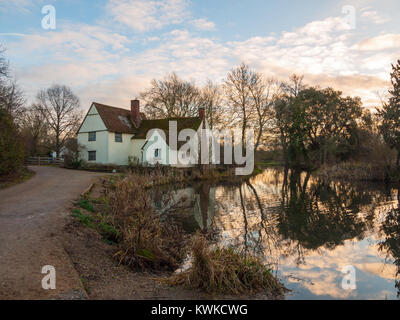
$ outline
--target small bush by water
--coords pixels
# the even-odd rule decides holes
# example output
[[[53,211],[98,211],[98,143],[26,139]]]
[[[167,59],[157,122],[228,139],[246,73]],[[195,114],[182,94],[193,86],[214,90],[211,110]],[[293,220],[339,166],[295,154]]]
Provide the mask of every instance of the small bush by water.
[[[162,224],[152,205],[149,193],[146,187],[148,180],[145,176],[130,174],[125,177],[115,182],[112,189],[107,196],[110,209],[109,213],[113,222],[114,227],[119,231],[121,240],[119,244],[120,249],[116,255],[120,262],[129,266],[134,269],[147,270],[168,270],[173,271],[178,267],[184,256],[183,251],[185,236],[176,226],[167,224]]]
[[[234,295],[264,293],[275,296],[282,296],[287,290],[273,275],[271,270],[256,256],[242,254],[231,248],[212,248],[206,239],[200,235],[196,235],[193,241],[192,248],[192,266],[187,270],[172,276],[167,282],[174,285],[182,285],[190,288],[199,289],[210,294],[230,294]]]

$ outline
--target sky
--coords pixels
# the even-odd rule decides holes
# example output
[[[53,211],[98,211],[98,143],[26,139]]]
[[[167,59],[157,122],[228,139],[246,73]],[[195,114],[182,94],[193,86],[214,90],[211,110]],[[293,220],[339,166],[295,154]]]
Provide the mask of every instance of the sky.
[[[269,78],[284,81],[294,74],[304,75],[305,83],[323,88],[330,86],[348,95],[361,97],[366,107],[371,107],[379,103],[379,96],[384,96],[389,86],[391,64],[400,59],[400,26],[398,22],[400,0],[326,0],[322,1],[308,0],[106,0],[92,1],[63,0],[0,0],[0,44],[5,47],[12,71],[19,85],[24,91],[28,102],[33,102],[37,91],[55,84],[63,84],[71,87],[79,97],[84,110],[88,109],[92,101],[129,109],[130,100],[138,97],[154,78],[159,79],[172,72],[176,72],[180,77],[203,85],[208,79],[221,83],[232,68],[244,62]],[[49,16],[48,5],[55,9],[55,28],[49,28]]]

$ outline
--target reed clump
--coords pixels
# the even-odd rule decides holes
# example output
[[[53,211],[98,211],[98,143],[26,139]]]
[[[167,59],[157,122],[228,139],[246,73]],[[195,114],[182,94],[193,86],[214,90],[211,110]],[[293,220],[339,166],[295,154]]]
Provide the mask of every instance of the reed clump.
[[[203,236],[197,235],[193,240],[191,251],[192,253],[192,266],[188,269],[171,277],[166,281],[171,285],[179,285],[194,289],[199,289],[209,294],[229,295],[256,294],[264,293],[270,296],[282,296],[287,290],[272,273],[272,271],[257,257],[240,253],[231,248],[213,248]]]
[[[183,259],[184,255],[183,249],[185,240],[185,235],[174,224],[161,223],[159,217],[156,213],[147,189],[148,178],[143,176],[134,174],[128,174],[128,175],[113,182],[112,187],[107,189],[108,191],[107,198],[109,214],[112,220],[113,226],[118,230],[120,237],[119,246],[119,250],[116,255],[120,262],[133,268],[141,270],[170,271],[176,270]]]

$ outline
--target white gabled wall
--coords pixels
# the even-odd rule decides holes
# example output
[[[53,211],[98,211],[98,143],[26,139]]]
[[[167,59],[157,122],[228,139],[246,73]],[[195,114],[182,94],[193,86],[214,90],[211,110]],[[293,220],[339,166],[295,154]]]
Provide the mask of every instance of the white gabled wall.
[[[110,132],[108,136],[108,149],[109,155],[108,160],[110,164],[123,165],[128,165],[132,146],[131,138],[134,136],[131,134],[122,134],[122,143],[115,142],[115,133]]]
[[[109,163],[108,155],[108,151],[109,133],[95,106],[93,104],[84,120],[80,129],[78,133],[78,143],[84,147],[84,149],[81,153],[80,158],[84,160],[84,161],[88,161],[88,151],[96,151],[96,161],[90,163],[96,163],[105,164]],[[89,139],[89,132],[96,132],[96,141],[90,142]]]
[[[94,105],[92,105],[86,117],[85,118],[79,131],[79,133],[85,133],[93,131],[107,131],[107,129],[96,108]]]
[[[142,149],[144,145],[146,142],[146,140],[142,139],[133,139],[132,142],[130,152],[130,156],[132,159],[133,160],[138,160],[141,165],[142,163]]]
[[[90,161],[90,163],[94,163],[105,164],[109,163],[108,158],[108,137],[109,133],[106,131],[96,132],[96,141],[88,142],[89,134],[87,133],[78,133],[78,143],[84,147],[84,151],[83,149],[80,153],[80,158],[84,160],[84,161],[88,161],[88,151],[96,151],[96,161]]]

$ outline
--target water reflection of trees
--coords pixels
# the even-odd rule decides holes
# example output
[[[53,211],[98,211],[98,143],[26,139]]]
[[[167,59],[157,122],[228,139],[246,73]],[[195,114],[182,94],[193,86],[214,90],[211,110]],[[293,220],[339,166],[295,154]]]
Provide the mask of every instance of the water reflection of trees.
[[[276,258],[280,255],[294,257],[298,263],[304,263],[304,257],[308,251],[314,251],[322,247],[331,250],[351,239],[364,239],[366,231],[374,227],[375,220],[375,210],[384,199],[384,195],[372,188],[357,188],[350,184],[327,182],[314,178],[309,174],[286,170],[279,175],[279,180],[275,175],[269,182],[273,181],[281,192],[276,195],[277,201],[270,203],[270,199],[263,199],[265,191],[262,182],[252,179],[224,189],[224,194],[238,197],[240,201],[239,206],[243,216],[243,232],[240,237],[235,239],[235,244],[242,247],[246,250]]]
[[[346,239],[362,238],[366,227],[365,221],[359,216],[360,206],[367,204],[371,204],[371,196],[363,192],[358,192],[348,186],[341,184],[328,183],[316,180],[310,183],[310,174],[307,174],[303,180],[299,172],[291,171],[287,177],[287,181],[284,181],[282,191],[281,213],[279,219],[278,228],[283,237],[298,242],[303,248],[314,250],[323,246],[329,249],[333,249],[342,244]]]
[[[396,277],[398,278],[400,275],[400,186],[397,191],[397,197],[398,201],[397,206],[388,212],[384,221],[381,226],[381,230],[385,236],[385,240],[380,243],[380,249],[386,251],[389,256],[393,257],[395,265],[397,269]],[[400,280],[396,280],[395,285],[397,292],[399,298],[400,296]]]
[[[160,213],[180,224],[189,232],[200,230],[216,240],[223,241],[249,252],[264,256],[268,262],[276,264],[278,269],[282,258],[289,257],[299,264],[306,263],[306,257],[321,248],[332,250],[352,239],[362,240],[373,231],[381,230],[385,239],[380,246],[394,261],[400,277],[400,207],[388,211],[386,206],[381,206],[392,199],[392,194],[377,189],[376,185],[363,184],[359,186],[352,183],[328,182],[317,179],[309,174],[287,170],[282,172],[272,171],[246,181],[233,181],[219,188],[218,197],[216,197],[216,188],[208,183],[200,183],[188,188],[178,188],[177,192],[170,189],[164,190],[159,194],[155,193],[154,198],[155,205],[161,208]],[[384,213],[385,220],[377,224],[379,212]],[[400,294],[400,281],[396,281],[396,286]]]

